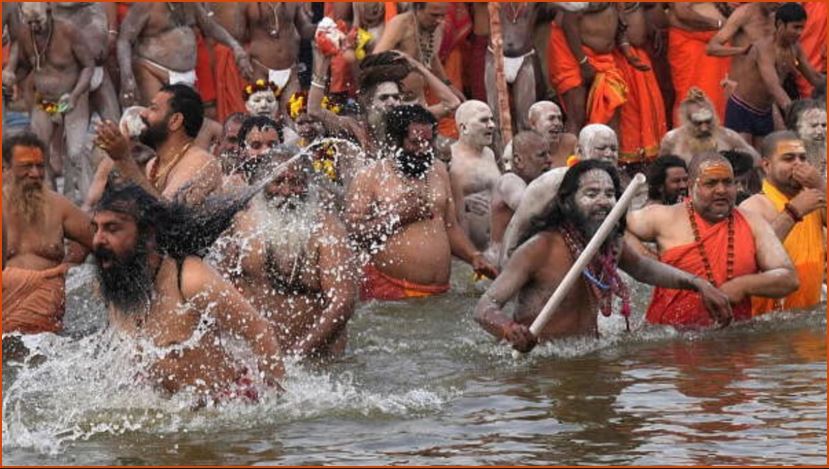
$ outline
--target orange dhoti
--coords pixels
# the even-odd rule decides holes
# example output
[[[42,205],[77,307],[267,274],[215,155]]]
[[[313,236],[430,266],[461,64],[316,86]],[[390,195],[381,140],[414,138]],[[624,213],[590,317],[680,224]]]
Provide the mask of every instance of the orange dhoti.
[[[646,320],[650,323],[690,328],[710,326],[714,323],[698,292],[693,291],[656,288],[646,315]],[[694,212],[702,244],[711,265],[712,272],[716,285],[721,285],[726,282],[727,270],[728,236],[728,221],[724,220],[712,225]],[[750,225],[738,210],[734,208],[734,250],[733,277],[737,277],[758,273],[755,257],[756,251],[754,239]],[[696,242],[673,248],[661,254],[660,261],[704,279],[708,279],[703,260]],[[733,319],[737,321],[751,319],[751,302],[747,297],[742,303],[732,306]]]
[[[636,70],[620,52],[615,53],[617,65],[622,72],[629,91],[626,103],[622,106],[620,131],[619,135],[620,145],[619,164],[646,163],[655,159],[658,153],[661,139],[667,131],[667,125],[664,104],[659,85],[653,70],[645,72]],[[631,46],[631,53],[637,57],[645,64],[652,68],[652,64],[648,55],[645,51]]]
[[[826,55],[827,13],[827,6],[825,2],[801,2],[801,4],[807,12],[807,19],[800,40],[801,47],[811,66],[820,73],[826,73],[827,65]],[[813,91],[813,87],[799,72],[796,76],[796,80],[801,97],[809,97]]]
[[[668,56],[676,97],[674,108],[674,122],[679,122],[677,114],[679,105],[686,97],[688,90],[695,86],[699,88],[705,93],[712,103],[720,121],[724,121],[726,99],[722,82],[728,74],[731,62],[730,58],[709,56],[706,52],[708,42],[715,35],[716,31],[693,32],[674,27],[670,27],[669,32]]]
[[[826,244],[823,235],[823,225],[819,211],[813,211],[793,227],[784,241],[784,246],[797,272],[800,284],[799,289],[781,300],[776,300],[756,297],[752,297],[752,315],[759,315],[772,311],[778,305],[784,309],[796,309],[807,308],[817,305],[820,301],[825,266]],[[782,212],[786,203],[791,200],[766,180],[763,183],[762,192],[774,205],[778,212]]]
[[[65,274],[68,268],[64,263],[56,267],[40,271],[9,267],[3,270],[2,277],[2,323],[3,333],[18,332],[30,334],[45,332],[59,332],[62,328],[62,318],[64,313],[65,295]]]
[[[212,52],[210,46],[201,34],[197,34],[197,61],[195,70],[197,78],[196,87],[204,103],[216,102],[216,77],[214,77],[214,73],[212,61]]]
[[[449,290],[449,285],[421,285],[411,282],[391,277],[383,273],[372,264],[367,264],[364,269],[364,281],[361,290],[361,300],[365,301],[372,299],[393,301],[414,298],[419,298],[432,296],[444,293]]]
[[[234,54],[230,48],[222,44],[214,44],[215,64],[216,62],[215,72],[217,117],[220,123],[223,123],[226,118],[231,114],[236,113],[245,113],[246,111],[243,94],[243,90],[245,83],[241,76],[236,64]]]
[[[607,124],[613,117],[617,109],[627,101],[628,88],[621,71],[617,66],[613,54],[599,54],[586,46],[582,46],[582,50],[597,73],[587,96],[586,111],[587,123],[596,123]],[[557,96],[562,96],[569,91],[581,85],[583,81],[579,64],[573,55],[568,45],[562,28],[554,23],[551,27],[550,40],[548,47],[548,65],[550,76],[550,80],[556,90]]]

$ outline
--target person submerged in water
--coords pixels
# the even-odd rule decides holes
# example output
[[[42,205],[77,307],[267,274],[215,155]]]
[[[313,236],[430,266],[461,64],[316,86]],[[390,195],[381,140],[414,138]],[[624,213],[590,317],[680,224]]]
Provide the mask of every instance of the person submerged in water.
[[[239,396],[255,400],[258,394],[247,371],[240,366],[222,346],[221,339],[236,335],[245,340],[256,355],[259,374],[267,385],[277,385],[285,373],[277,337],[268,324],[230,284],[194,254],[209,246],[230,224],[234,215],[246,203],[244,199],[212,199],[200,209],[189,208],[181,204],[163,204],[135,184],[108,188],[94,209],[92,225],[94,231],[93,252],[97,263],[101,294],[110,311],[110,324],[120,332],[147,345],[140,353],[147,354],[156,351],[158,355],[147,362],[147,378],[170,395],[185,390],[196,391],[200,403],[217,402]]]
[[[630,293],[619,275],[618,268],[623,269],[638,281],[658,286],[697,291],[709,312],[717,321],[726,321],[731,313],[727,297],[705,280],[639,254],[623,241],[624,220],[618,224],[536,338],[528,329],[588,244],[621,195],[621,186],[617,169],[610,163],[598,160],[585,160],[569,169],[563,179],[549,216],[541,221],[541,228],[516,250],[503,270],[479,301],[475,310],[475,319],[488,333],[511,344],[513,348],[527,353],[540,341],[564,337],[598,334],[597,309],[609,317],[614,295],[622,299],[622,314],[627,318],[630,313]],[[519,303],[513,318],[508,317],[501,308],[517,294]]]

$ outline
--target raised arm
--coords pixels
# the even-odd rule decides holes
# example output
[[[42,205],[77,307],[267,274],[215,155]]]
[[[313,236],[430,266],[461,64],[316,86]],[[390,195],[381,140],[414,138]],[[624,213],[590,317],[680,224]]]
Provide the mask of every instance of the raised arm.
[[[65,237],[80,244],[88,250],[92,250],[92,243],[93,233],[91,229],[91,217],[66,199],[61,197],[57,199],[61,207],[61,211],[63,219],[63,228]]]
[[[238,291],[224,280],[211,268],[194,256],[186,259],[182,265],[182,295],[184,299],[191,302],[198,310],[206,313],[215,318],[221,331],[244,339],[256,355],[258,368],[267,383],[273,385],[278,384],[284,375],[284,370],[279,343],[276,335],[266,320],[242,297]]]
[[[327,129],[333,133],[343,130],[350,130],[349,118],[339,116],[328,110],[322,107],[322,101],[325,96],[325,88],[329,78],[331,58],[323,54],[314,43],[312,46],[313,50],[313,69],[312,80],[308,96],[308,114],[320,120]]]
[[[500,264],[504,265],[507,259],[518,246],[525,234],[530,228],[534,219],[540,216],[545,212],[556,195],[567,168],[555,168],[543,174],[527,186],[520,203],[505,232]]]
[[[725,57],[739,55],[747,53],[751,47],[751,44],[743,47],[738,47],[727,45],[733,38],[744,26],[749,18],[749,9],[753,6],[744,4],[736,9],[728,18],[723,26],[709,41],[706,50],[707,55],[719,57]]]
[[[374,47],[373,52],[375,54],[389,50],[395,49],[402,38],[402,32],[404,28],[402,22],[406,20],[407,16],[405,15],[397,15],[387,22],[382,35]]]
[[[294,20],[296,28],[303,39],[313,39],[315,34],[317,25],[313,23],[309,14],[302,8],[303,4],[299,4],[296,8]]]

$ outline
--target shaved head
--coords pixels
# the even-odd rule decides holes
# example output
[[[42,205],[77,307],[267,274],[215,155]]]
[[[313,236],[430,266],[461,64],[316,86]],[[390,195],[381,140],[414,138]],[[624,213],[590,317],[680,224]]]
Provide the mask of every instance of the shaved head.
[[[616,164],[618,160],[618,139],[615,132],[608,126],[601,124],[591,124],[584,127],[579,134],[578,141],[578,148],[579,156],[583,159],[602,159]]]
[[[467,122],[478,113],[489,111],[491,114],[491,110],[487,104],[481,101],[475,100],[468,100],[461,104],[457,109],[455,115],[455,120],[459,125]]]

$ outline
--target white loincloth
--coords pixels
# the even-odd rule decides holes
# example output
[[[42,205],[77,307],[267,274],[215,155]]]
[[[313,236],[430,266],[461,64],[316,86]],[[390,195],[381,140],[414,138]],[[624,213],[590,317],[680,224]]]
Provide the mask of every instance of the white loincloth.
[[[178,72],[170,69],[144,57],[140,57],[140,60],[157,68],[164,71],[168,74],[167,84],[172,85],[181,83],[195,88],[197,78],[195,69],[189,70],[185,72]]]
[[[504,65],[504,74],[507,83],[512,84],[514,83],[521,68],[526,58],[536,53],[535,49],[533,49],[517,57],[503,57]],[[494,53],[489,45],[488,49],[490,53]]]

